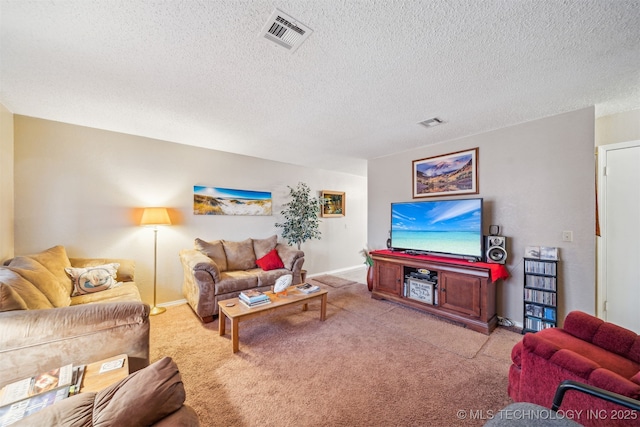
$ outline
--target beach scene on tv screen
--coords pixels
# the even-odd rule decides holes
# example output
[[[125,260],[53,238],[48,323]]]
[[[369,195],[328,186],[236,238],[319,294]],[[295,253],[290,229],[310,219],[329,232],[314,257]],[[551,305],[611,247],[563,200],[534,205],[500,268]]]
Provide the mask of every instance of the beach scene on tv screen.
[[[408,203],[398,203],[392,205],[392,244],[394,248],[409,249],[430,252],[476,256],[482,256],[482,216],[480,199],[471,199],[469,200],[439,201]]]

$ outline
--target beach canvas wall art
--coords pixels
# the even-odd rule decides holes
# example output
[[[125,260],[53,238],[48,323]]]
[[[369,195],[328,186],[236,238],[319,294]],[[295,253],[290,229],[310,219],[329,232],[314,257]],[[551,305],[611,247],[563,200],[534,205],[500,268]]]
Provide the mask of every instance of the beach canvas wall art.
[[[194,186],[194,215],[272,215],[272,199],[271,192],[244,190],[229,189],[225,188],[204,186]]]

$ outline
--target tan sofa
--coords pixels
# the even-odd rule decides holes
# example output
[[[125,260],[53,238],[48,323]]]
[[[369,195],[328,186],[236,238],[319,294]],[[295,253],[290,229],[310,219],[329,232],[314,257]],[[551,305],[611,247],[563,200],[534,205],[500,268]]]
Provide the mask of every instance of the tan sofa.
[[[293,284],[302,283],[301,274],[304,258],[304,252],[277,242],[277,235],[264,239],[248,239],[238,242],[219,240],[209,242],[195,238],[195,249],[185,249],[180,251],[179,256],[184,270],[183,294],[191,307],[204,323],[211,322],[218,313],[218,301],[229,299],[238,296],[241,291],[249,289],[269,290],[278,278],[288,274],[292,275]],[[282,264],[279,268],[264,261],[274,259],[274,250]]]
[[[64,246],[57,246],[36,254],[17,257],[7,261],[0,268],[0,361],[0,382],[5,384],[17,380],[67,364],[89,363],[119,354],[129,355],[130,369],[136,371],[149,365],[149,306],[143,303],[134,280],[134,261],[119,259],[98,259],[68,258]],[[109,264],[118,263],[116,282],[122,283],[113,288],[83,295],[71,296],[75,286],[64,268],[79,268]]]
[[[184,404],[186,395],[178,368],[171,358],[166,357],[151,365],[130,375],[124,379],[98,392],[81,393],[58,402],[35,413],[12,425],[17,426],[152,426],[158,427],[199,426],[198,416],[192,408]]]

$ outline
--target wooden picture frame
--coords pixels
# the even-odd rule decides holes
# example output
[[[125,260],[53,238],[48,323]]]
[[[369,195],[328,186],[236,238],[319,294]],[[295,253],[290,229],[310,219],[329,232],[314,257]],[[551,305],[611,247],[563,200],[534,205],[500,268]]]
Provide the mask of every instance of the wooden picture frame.
[[[321,209],[321,217],[345,217],[346,197],[345,192],[340,192],[323,190],[321,193],[321,198],[322,202]]]
[[[478,158],[479,148],[471,149],[423,159],[415,160],[412,163],[413,198],[447,196],[452,196],[466,194],[479,194],[478,179]]]

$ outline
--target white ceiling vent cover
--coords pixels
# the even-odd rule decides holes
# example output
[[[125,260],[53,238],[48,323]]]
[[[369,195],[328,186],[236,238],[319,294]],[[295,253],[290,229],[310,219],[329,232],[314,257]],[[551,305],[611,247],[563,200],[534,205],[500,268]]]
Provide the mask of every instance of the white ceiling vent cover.
[[[309,28],[295,19],[276,8],[264,26],[259,36],[268,39],[289,50],[293,53],[311,34],[314,31]]]
[[[424,126],[428,128],[434,127],[444,123],[444,122],[445,121],[438,117],[435,117],[428,119],[418,123],[419,124]]]

